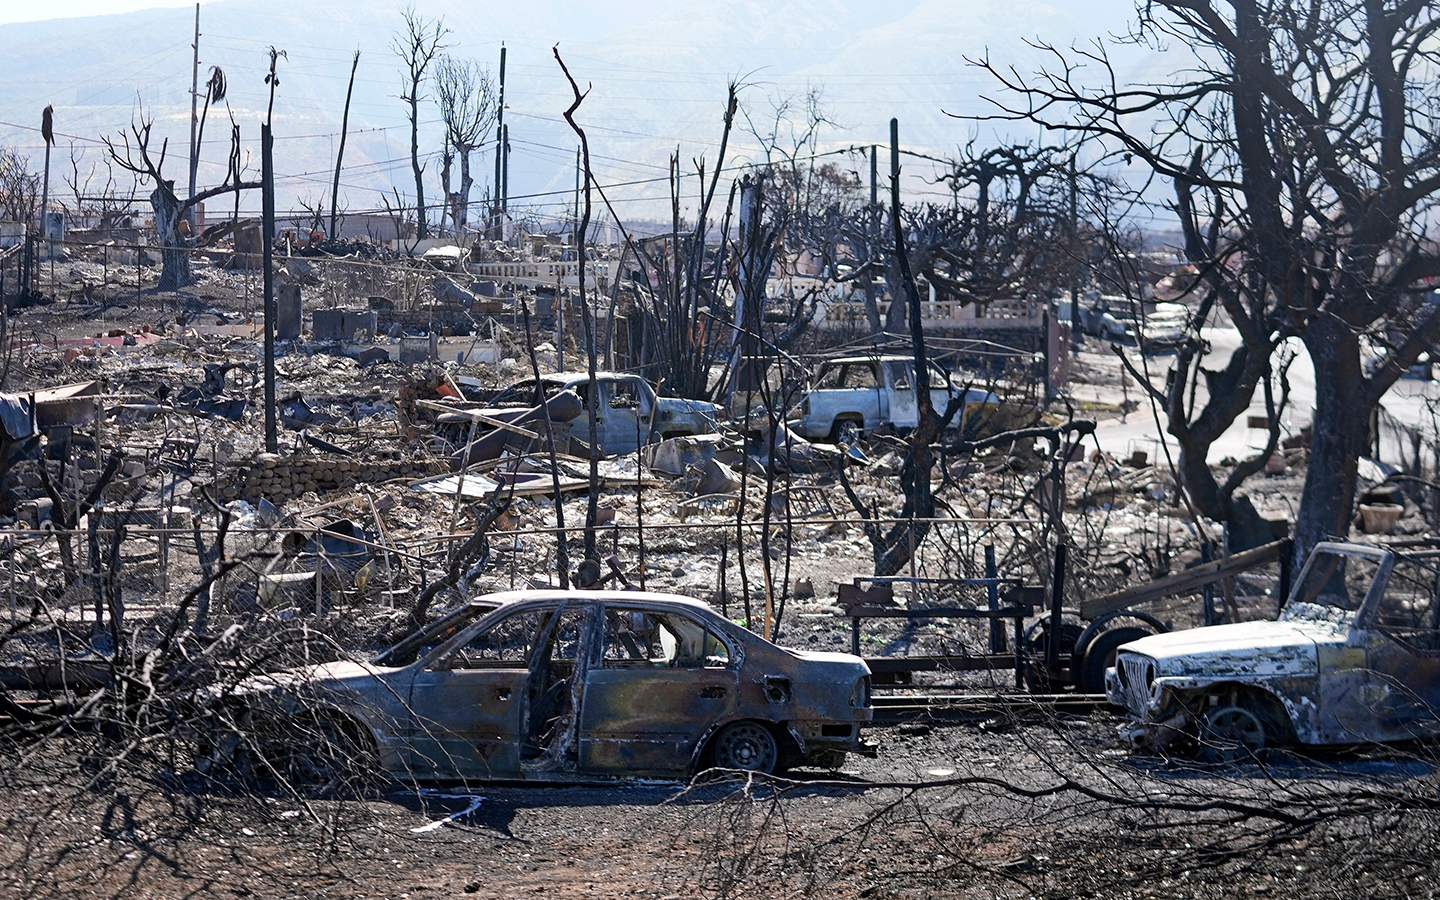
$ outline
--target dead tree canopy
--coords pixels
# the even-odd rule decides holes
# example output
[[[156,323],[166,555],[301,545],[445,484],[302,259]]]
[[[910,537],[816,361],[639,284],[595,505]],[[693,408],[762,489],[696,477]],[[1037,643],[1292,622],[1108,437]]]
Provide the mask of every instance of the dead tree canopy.
[[[499,110],[498,88],[489,71],[474,60],[444,55],[436,63],[433,80],[446,134],[446,142],[458,158],[460,166],[460,181],[458,191],[450,195],[448,178],[445,179],[448,204],[456,231],[464,230],[468,223],[468,208],[473,181],[471,174],[471,154],[485,143],[495,125]]]
[[[423,240],[429,237],[423,183],[424,165],[420,162],[419,145],[419,107],[428,70],[435,59],[445,46],[442,42],[450,30],[444,26],[443,18],[428,20],[412,6],[402,10],[403,25],[392,38],[391,47],[404,66],[401,99],[408,108],[411,142],[410,153],[416,191],[417,238]]]
[[[193,283],[189,251],[229,230],[232,223],[216,226],[197,237],[186,233],[180,227],[189,209],[213,196],[262,187],[260,182],[243,182],[233,166],[223,184],[198,192],[184,201],[176,195],[174,181],[166,179],[162,173],[169,139],[162,141],[158,156],[153,156],[151,149],[153,119],[144,118],[143,112],[138,121],[132,121],[129,132],[121,132],[119,145],[107,137],[103,139],[111,159],[123,169],[135,174],[141,182],[153,184],[149,198],[155,218],[155,227],[160,243],[162,259],[162,272],[158,285],[159,290],[175,290]]]
[[[12,221],[29,222],[35,217],[40,193],[40,176],[29,171],[27,157],[21,155],[12,148],[0,148],[0,215]]]
[[[1209,275],[1211,289],[1246,337],[1245,352],[1265,355],[1264,363],[1240,360],[1237,387],[1256,383],[1269,358],[1263,341],[1277,330],[1302,338],[1315,364],[1317,388],[1310,462],[1296,529],[1300,556],[1328,534],[1345,532],[1354,499],[1358,458],[1369,444],[1367,422],[1380,397],[1440,334],[1440,316],[1423,298],[1419,280],[1440,274],[1440,259],[1427,235],[1440,182],[1440,96],[1434,90],[1440,10],[1433,4],[1385,0],[1361,3],[1212,2],[1163,0],[1142,5],[1131,37],[1152,47],[1191,48],[1193,61],[1168,83],[1126,85],[1116,77],[1102,48],[1068,52],[1048,47],[1053,66],[1033,80],[981,61],[1001,89],[994,100],[1001,118],[1023,120],[1086,139],[1111,159],[1124,155],[1175,183],[1187,228],[1187,250]],[[1367,372],[1366,345],[1379,348],[1382,363]],[[1209,215],[1184,210],[1185,203],[1204,200]],[[1082,66],[1100,70],[1092,83]]]

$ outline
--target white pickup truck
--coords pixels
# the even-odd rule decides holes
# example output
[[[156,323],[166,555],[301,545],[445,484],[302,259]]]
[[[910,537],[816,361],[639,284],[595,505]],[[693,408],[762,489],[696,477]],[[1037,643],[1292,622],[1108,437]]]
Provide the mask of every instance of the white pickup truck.
[[[914,361],[910,356],[873,354],[834,358],[823,363],[817,371],[811,388],[805,392],[800,403],[798,420],[792,421],[792,428],[807,439],[849,444],[864,435],[886,426],[896,431],[916,427],[919,417]],[[943,413],[952,397],[964,394],[966,405],[999,403],[994,393],[970,388],[929,361],[929,379],[932,404],[938,413]],[[960,415],[950,425],[959,426]]]

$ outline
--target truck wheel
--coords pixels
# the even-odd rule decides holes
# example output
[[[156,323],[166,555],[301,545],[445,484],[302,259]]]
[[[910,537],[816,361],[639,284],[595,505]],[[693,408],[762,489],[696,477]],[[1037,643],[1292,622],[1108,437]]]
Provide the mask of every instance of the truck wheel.
[[[862,427],[860,422],[853,419],[837,419],[832,425],[830,432],[830,442],[839,445],[852,446],[859,442],[862,432]]]
[[[1245,707],[1236,705],[1216,706],[1205,713],[1200,724],[1199,737],[1200,743],[1199,756],[1206,761],[1224,763],[1257,756],[1266,748],[1266,730],[1259,717]]]

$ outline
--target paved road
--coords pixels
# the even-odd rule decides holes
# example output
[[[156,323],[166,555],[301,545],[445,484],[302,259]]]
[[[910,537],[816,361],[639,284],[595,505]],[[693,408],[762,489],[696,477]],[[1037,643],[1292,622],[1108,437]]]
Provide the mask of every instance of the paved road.
[[[1076,384],[1071,393],[1079,399],[1095,399],[1119,405],[1125,398],[1140,402],[1139,408],[1124,418],[1101,421],[1096,433],[1102,448],[1118,457],[1127,457],[1136,449],[1146,450],[1152,461],[1160,458],[1160,437],[1167,421],[1162,408],[1154,411],[1144,395],[1132,383],[1128,390],[1107,385]],[[1408,378],[1401,379],[1382,400],[1382,460],[1393,463],[1400,461],[1401,443],[1404,439],[1393,425],[1419,427],[1434,439],[1440,407],[1440,382]],[[1293,339],[1277,351],[1276,364],[1284,357],[1293,357],[1289,370],[1290,399],[1282,418],[1282,435],[1294,434],[1311,421],[1315,396],[1315,376],[1313,364],[1302,343]],[[1257,390],[1247,414],[1240,416],[1211,447],[1208,459],[1214,465],[1227,457],[1244,458],[1262,450],[1266,432],[1247,427],[1246,417],[1266,415],[1263,391]],[[1201,334],[1210,344],[1209,368],[1221,368],[1241,341],[1238,332],[1231,328],[1206,328]],[[1119,372],[1120,363],[1091,340],[1081,358],[1088,365]],[[1154,383],[1163,383],[1164,374],[1173,364],[1173,356],[1156,356],[1147,361]],[[1127,348],[1127,356],[1138,370],[1142,366],[1138,352]],[[1202,405],[1206,396],[1203,378],[1197,389],[1197,405]],[[1177,449],[1173,438],[1166,435],[1173,454]],[[1408,440],[1403,452],[1409,454]]]

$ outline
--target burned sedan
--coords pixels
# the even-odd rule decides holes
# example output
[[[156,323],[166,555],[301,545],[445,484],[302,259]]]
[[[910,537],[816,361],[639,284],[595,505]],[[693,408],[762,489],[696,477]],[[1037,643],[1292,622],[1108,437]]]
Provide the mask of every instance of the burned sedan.
[[[1162,749],[1178,740],[1193,740],[1203,755],[1224,760],[1276,744],[1328,745],[1434,737],[1440,733],[1440,551],[1402,553],[1379,546],[1326,542],[1313,550],[1278,621],[1246,622],[1149,636],[1121,646],[1105,679],[1109,701],[1128,710],[1133,720],[1121,729],[1136,746]]]
[[[637,592],[550,591],[496,593],[465,604],[366,663],[338,662],[254,678],[208,699],[216,721],[208,747],[197,760],[203,770],[226,765],[284,773],[306,781],[323,780],[339,765],[362,763],[399,779],[584,781],[634,777],[680,777],[710,766],[766,773],[795,765],[839,766],[847,752],[874,752],[860,737],[860,726],[872,718],[869,670],[857,656],[785,650],[720,617],[705,604],[678,596]]]

